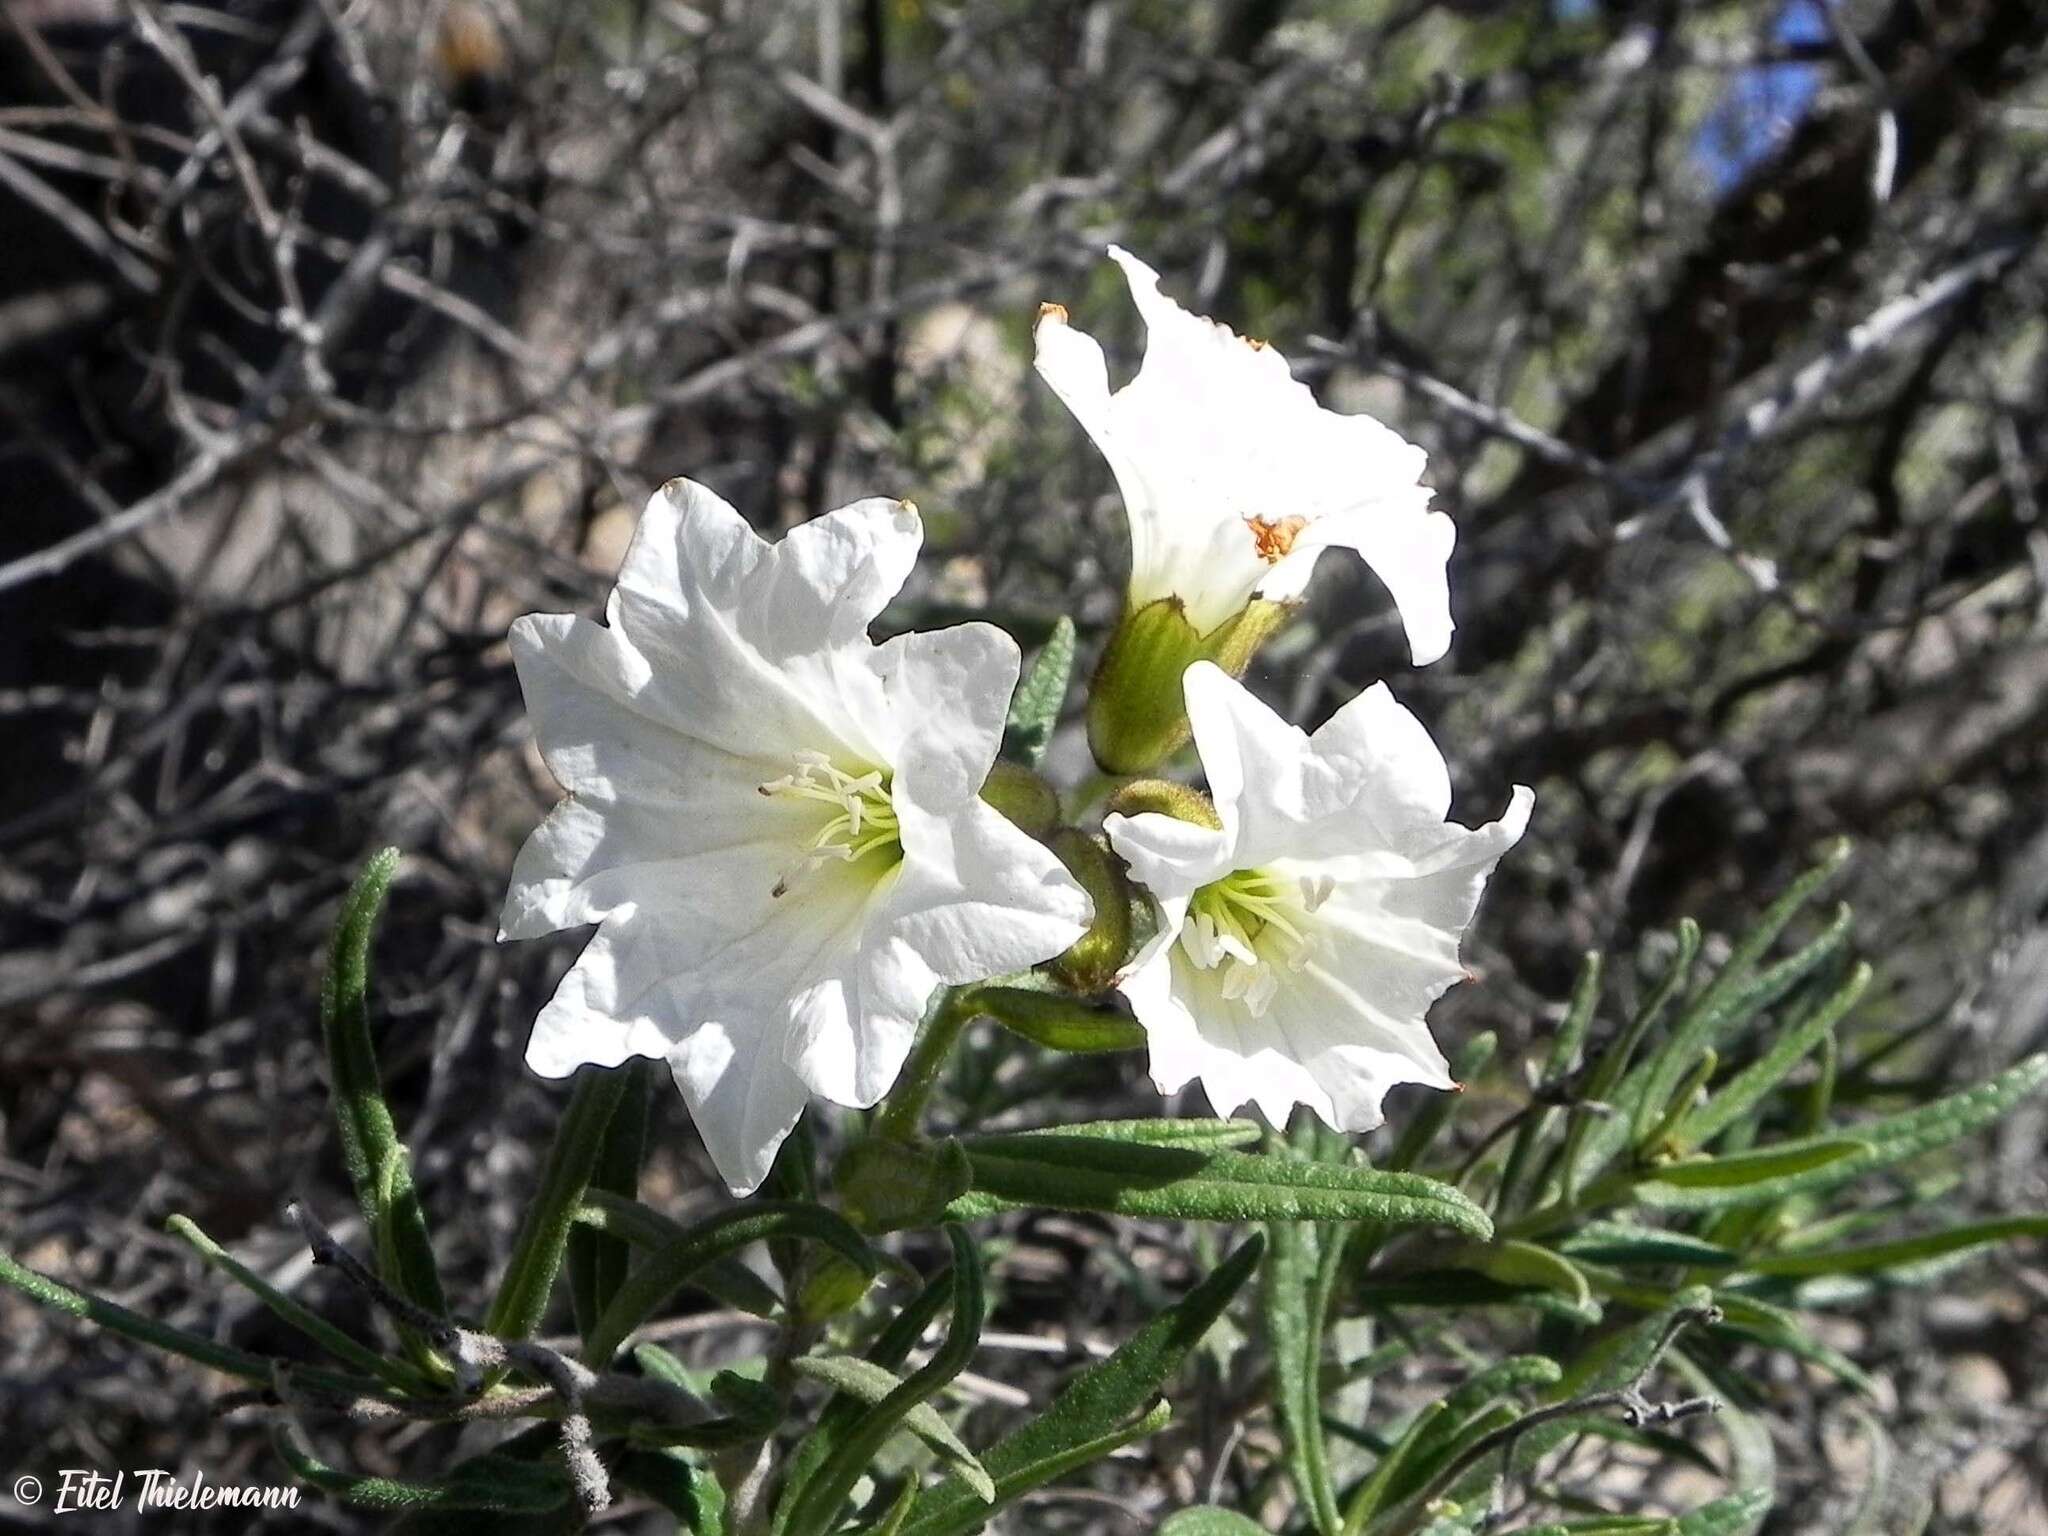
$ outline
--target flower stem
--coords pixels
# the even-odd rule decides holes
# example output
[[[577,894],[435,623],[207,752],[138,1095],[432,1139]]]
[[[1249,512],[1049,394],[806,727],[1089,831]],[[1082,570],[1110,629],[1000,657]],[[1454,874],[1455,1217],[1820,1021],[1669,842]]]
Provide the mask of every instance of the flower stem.
[[[951,989],[929,1016],[903,1068],[896,1085],[873,1118],[870,1131],[876,1137],[900,1141],[913,1140],[918,1133],[923,1112],[963,1029],[977,1013],[975,989]]]

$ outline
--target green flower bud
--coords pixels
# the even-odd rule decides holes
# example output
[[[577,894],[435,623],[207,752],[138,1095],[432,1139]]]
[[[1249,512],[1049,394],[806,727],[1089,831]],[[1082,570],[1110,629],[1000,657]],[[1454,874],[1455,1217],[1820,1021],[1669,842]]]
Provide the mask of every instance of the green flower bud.
[[[971,1188],[971,1170],[965,1151],[952,1139],[936,1145],[870,1137],[849,1147],[835,1165],[834,1180],[850,1220],[867,1232],[881,1232],[938,1223],[947,1205]]]
[[[1209,797],[1197,790],[1170,781],[1146,779],[1133,781],[1119,788],[1106,804],[1108,813],[1125,815],[1160,814],[1218,831],[1222,824]]]
[[[1132,953],[1132,910],[1134,892],[1121,861],[1100,838],[1066,826],[1047,839],[1048,845],[1090,897],[1095,912],[1089,930],[1073,946],[1050,962],[1047,969],[1063,984],[1084,996],[1107,990]]]
[[[1060,806],[1057,792],[1042,777],[1026,766],[1000,759],[992,769],[980,792],[981,798],[1028,835],[1041,839],[1057,825],[1060,817]]]
[[[800,1285],[795,1309],[798,1321],[805,1324],[822,1323],[849,1310],[859,1303],[871,1285],[873,1279],[841,1254],[827,1252],[813,1264]]]
[[[1092,680],[1087,715],[1089,742],[1097,762],[1109,774],[1136,774],[1153,770],[1189,739],[1190,730],[1182,689],[1182,675],[1195,661],[1210,660],[1234,677],[1242,676],[1259,647],[1274,634],[1289,613],[1292,605],[1256,599],[1206,635],[1198,634],[1178,597],[1165,597],[1127,612],[1105,645]]]

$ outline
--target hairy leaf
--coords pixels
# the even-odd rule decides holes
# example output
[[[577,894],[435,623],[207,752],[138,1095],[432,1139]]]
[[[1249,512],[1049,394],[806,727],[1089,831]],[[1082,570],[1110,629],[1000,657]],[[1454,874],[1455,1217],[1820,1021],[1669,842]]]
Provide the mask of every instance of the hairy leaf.
[[[415,1304],[444,1317],[447,1307],[426,1223],[410,1173],[410,1164],[383,1092],[369,1026],[370,949],[401,854],[388,846],[368,860],[345,898],[333,934],[320,996],[321,1029],[330,1073],[330,1089],[345,1166],[372,1237],[372,1250],[394,1259],[382,1277]]]
[[[1193,1148],[1106,1143],[1088,1138],[1048,1134],[1032,1138],[1028,1145],[969,1148],[973,1190],[948,1208],[952,1219],[973,1219],[1007,1209],[1039,1207],[1104,1211],[1125,1216],[1214,1221],[1367,1220],[1390,1225],[1435,1225],[1481,1238],[1491,1235],[1491,1222],[1480,1208],[1451,1186],[1419,1175]]]
[[[978,1529],[1007,1502],[1160,1427],[1167,1418],[1166,1404],[1155,1402],[1161,1388],[1228,1305],[1260,1260],[1264,1239],[1255,1233],[1185,1297],[1154,1319],[1108,1357],[1083,1372],[1059,1392],[1045,1412],[983,1453],[981,1459],[998,1485],[994,1506],[981,1504],[964,1483],[950,1477],[923,1496],[903,1536],[963,1536]]]

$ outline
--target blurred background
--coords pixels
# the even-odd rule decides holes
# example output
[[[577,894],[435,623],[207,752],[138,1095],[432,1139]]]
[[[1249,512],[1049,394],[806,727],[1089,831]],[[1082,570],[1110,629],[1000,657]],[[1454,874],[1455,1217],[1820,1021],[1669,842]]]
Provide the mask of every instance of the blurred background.
[[[1725,933],[1834,833],[1858,840],[1846,888],[1882,980],[1842,1070],[1940,1088],[2048,1044],[2048,269],[2048,0],[834,0],[686,5],[678,0],[3,0],[0,71],[0,1246],[139,1309],[253,1347],[287,1347],[254,1302],[207,1279],[161,1223],[181,1210],[282,1286],[307,1276],[281,1204],[303,1192],[350,1238],[313,1014],[322,935],[353,868],[387,841],[410,855],[378,952],[384,1065],[456,1292],[482,1307],[564,1094],[521,1068],[526,1028],[577,945],[493,942],[511,853],[557,794],[532,751],[503,634],[524,611],[597,611],[644,497],[674,474],[704,480],[771,532],[870,493],[918,501],[929,555],[888,625],[992,617],[1031,648],[1063,610],[1098,636],[1120,601],[1123,519],[1106,467],[1029,367],[1036,305],[1063,301],[1128,376],[1142,338],[1103,245],[1130,245],[1184,302],[1278,345],[1333,408],[1374,413],[1429,449],[1438,502],[1458,519],[1452,654],[1418,673],[1371,574],[1336,557],[1251,681],[1307,725],[1383,676],[1445,744],[1468,823],[1535,785],[1536,823],[1496,880],[1439,1037],[1499,1029],[1511,1064],[1551,1027],[1581,950],[1651,945],[1683,913]],[[1867,1369],[1943,1531],[2048,1531],[2048,1266],[2010,1252],[1943,1293],[1876,1299],[1830,1341]],[[0,1467],[202,1467],[211,1482],[276,1479],[262,1434],[213,1410],[223,1384],[0,1299]],[[1034,1218],[997,1241],[1001,1353],[977,1361],[993,1424],[1089,1348],[1128,1332],[1111,1274],[1175,1292],[1207,1261],[1170,1229]],[[1046,1531],[1139,1532],[1225,1475],[1230,1399],[1021,1518]],[[1140,1061],[1055,1065],[990,1038],[962,1068],[981,1115],[1036,1103],[1155,1113]],[[1814,1376],[1785,1364],[1772,1382],[1784,1494],[1770,1531],[1815,1530],[1855,1475]],[[2039,1207],[2046,1189],[2037,1114],[1949,1180],[1954,1206]],[[673,1103],[648,1185],[680,1215],[724,1199]],[[399,1473],[419,1445],[354,1431],[355,1464]],[[706,1351],[750,1347],[713,1314],[676,1334]],[[312,1503],[275,1527],[358,1529],[357,1518]],[[1502,1111],[1527,1089],[1512,1069],[1472,1091]],[[0,1528],[47,1518],[0,1500]]]

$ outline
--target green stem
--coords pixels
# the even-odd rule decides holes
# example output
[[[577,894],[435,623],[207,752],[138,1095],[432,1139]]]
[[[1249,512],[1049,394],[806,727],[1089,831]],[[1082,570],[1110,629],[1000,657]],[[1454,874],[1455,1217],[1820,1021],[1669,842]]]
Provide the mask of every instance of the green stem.
[[[963,1029],[977,1014],[974,988],[952,989],[930,1014],[899,1076],[897,1084],[872,1118],[871,1132],[875,1137],[907,1142],[917,1137],[923,1112]]]

